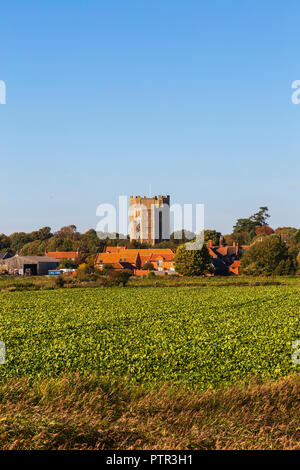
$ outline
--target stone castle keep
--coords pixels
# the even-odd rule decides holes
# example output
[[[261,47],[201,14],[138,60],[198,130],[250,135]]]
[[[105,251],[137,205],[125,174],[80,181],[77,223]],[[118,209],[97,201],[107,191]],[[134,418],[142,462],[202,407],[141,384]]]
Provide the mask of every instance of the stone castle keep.
[[[130,196],[130,241],[135,240],[141,243],[155,244],[170,239],[170,195],[164,196],[160,195],[152,197]]]

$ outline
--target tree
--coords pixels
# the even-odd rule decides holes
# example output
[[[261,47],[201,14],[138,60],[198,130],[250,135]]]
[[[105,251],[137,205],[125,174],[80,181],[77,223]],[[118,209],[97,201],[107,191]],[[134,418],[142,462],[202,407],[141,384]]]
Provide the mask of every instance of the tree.
[[[108,275],[109,284],[112,285],[118,286],[121,285],[124,287],[125,287],[129,280],[132,274],[131,271],[128,270],[114,271],[113,270],[109,272]]]
[[[262,226],[267,225],[267,219],[270,218],[268,206],[263,206],[261,207],[260,207],[258,212],[256,213],[251,217],[254,222],[256,225],[257,226]]]
[[[295,272],[295,266],[291,258],[289,258],[285,260],[281,260],[280,262],[276,268],[274,273],[279,276],[283,275],[287,275],[294,274]]]
[[[89,266],[85,263],[83,263],[79,265],[75,273],[76,280],[77,279],[81,281],[87,281],[89,278],[90,271]]]
[[[296,230],[298,231],[296,232],[293,239],[294,243],[299,244],[300,244],[300,230]]]
[[[46,250],[46,241],[36,240],[26,244],[19,250],[19,254],[23,256],[31,256],[29,255],[36,256],[43,256]]]
[[[250,233],[251,231],[255,231],[256,227],[258,226],[262,226],[267,225],[267,220],[270,216],[268,213],[268,209],[266,206],[262,206],[258,212],[248,218],[241,218],[237,220],[236,224],[233,229],[233,234],[237,234],[241,232],[246,232]]]
[[[211,265],[211,259],[208,251],[205,244],[200,250],[187,250],[185,244],[179,246],[174,257],[175,269],[177,273],[188,276],[197,276],[202,275],[205,271],[209,269]]]
[[[258,235],[264,235],[262,236],[270,235],[274,233],[274,230],[270,227],[268,225],[265,225],[261,226],[257,226],[255,230],[255,234]]]
[[[216,231],[217,230],[205,230],[204,233],[204,240],[206,244],[209,240],[212,240],[213,245],[219,245],[220,239],[222,235],[221,233]]]
[[[43,227],[37,231],[31,232],[29,235],[30,237],[33,241],[38,240],[42,241],[51,238],[52,234],[51,233],[51,228],[49,227]]]
[[[11,242],[9,237],[8,237],[4,234],[0,234],[0,251],[5,251],[10,248]]]
[[[75,225],[68,225],[70,226],[65,226],[63,227],[57,232],[54,234],[61,238],[66,238],[74,240],[78,240],[80,237],[79,231],[78,233]]]
[[[23,232],[17,232],[15,233],[14,233],[9,236],[10,242],[10,246],[11,250],[15,253],[18,251],[26,244],[33,241],[29,234],[27,234]]]
[[[297,256],[296,261],[299,268],[300,265],[300,251]]]
[[[288,274],[293,274],[295,271],[295,264],[288,252],[288,249],[284,242],[276,235],[270,235],[272,236],[265,237],[262,242],[257,242],[247,249],[241,260],[242,273],[250,275],[273,275],[281,273],[284,267],[284,271],[289,270]],[[282,262],[286,263],[283,266]]]
[[[96,231],[93,229],[91,229],[82,235],[81,234],[79,241],[75,244],[77,244],[77,248],[82,252],[88,253],[92,253],[96,254],[97,252],[102,251],[105,244],[103,240],[100,240],[98,236]]]
[[[224,237],[224,243],[225,245],[232,246],[234,242],[236,242],[237,241],[236,236],[237,235],[231,234],[226,234],[222,237]]]
[[[151,262],[147,261],[149,262],[146,262],[142,268],[144,270],[154,271],[154,266]]]
[[[59,265],[59,269],[75,269],[77,268],[77,264],[76,262],[71,260],[72,259],[62,259]]]

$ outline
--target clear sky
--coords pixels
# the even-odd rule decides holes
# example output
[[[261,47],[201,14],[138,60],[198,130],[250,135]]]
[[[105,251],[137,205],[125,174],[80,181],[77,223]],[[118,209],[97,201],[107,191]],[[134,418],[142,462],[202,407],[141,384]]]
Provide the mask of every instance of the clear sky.
[[[170,194],[172,203],[205,203],[206,227],[228,233],[237,218],[250,216],[262,205],[267,205],[271,213],[270,226],[300,226],[299,169],[300,106],[291,103],[291,83],[300,78],[300,2],[296,0],[75,0],[11,0],[0,4],[0,77],[7,85],[7,105],[0,105],[0,145],[1,167],[0,200],[0,232],[31,231],[46,225],[55,230],[63,225],[74,224],[82,231],[97,227],[96,207],[101,203],[115,203],[119,195],[148,195],[150,183],[153,194]]]

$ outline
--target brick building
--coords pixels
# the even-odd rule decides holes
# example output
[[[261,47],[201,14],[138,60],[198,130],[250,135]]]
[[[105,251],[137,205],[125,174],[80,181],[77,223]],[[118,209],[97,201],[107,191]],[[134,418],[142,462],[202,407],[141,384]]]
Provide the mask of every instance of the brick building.
[[[147,243],[153,245],[162,241],[166,241],[170,239],[170,195],[165,196],[159,195],[151,198],[136,196],[137,197],[130,196],[130,241],[135,240],[142,243]]]
[[[138,273],[146,264],[151,263],[156,271],[161,272],[175,273],[173,261],[174,254],[171,249],[158,249],[154,248],[148,249],[127,249],[124,247],[105,247],[104,252],[98,254],[95,263],[95,267],[102,269],[105,267],[110,266],[115,270],[128,269],[137,274],[147,274],[147,271],[145,271]]]

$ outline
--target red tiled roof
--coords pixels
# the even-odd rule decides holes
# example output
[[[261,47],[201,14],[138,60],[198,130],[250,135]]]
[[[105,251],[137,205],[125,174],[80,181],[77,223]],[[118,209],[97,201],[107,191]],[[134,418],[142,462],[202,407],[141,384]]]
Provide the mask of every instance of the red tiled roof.
[[[207,247],[208,251],[211,257],[216,258],[218,258],[217,254],[215,253],[212,247],[208,246]]]
[[[124,246],[105,246],[104,249],[104,253],[118,253],[122,252],[126,250],[126,247]]]
[[[58,259],[70,259],[77,258],[78,256],[78,252],[49,252],[45,253],[45,256]]]
[[[220,254],[223,256],[226,256],[228,253],[228,247],[226,246],[221,246],[219,247],[215,247],[215,250]]]
[[[229,267],[229,271],[235,274],[236,275],[238,275],[239,274],[240,262],[239,260],[235,260]]]
[[[144,255],[140,256],[141,260],[141,264],[143,267],[145,263],[150,262],[150,256],[142,256]]]
[[[110,264],[122,262],[136,263],[136,262],[138,258],[138,253],[129,253],[129,249],[121,253],[99,253],[96,258],[96,264]]]
[[[146,262],[151,260],[151,256],[156,255],[161,255],[165,258],[171,259],[175,256],[171,249],[159,249],[155,248],[147,249],[122,249],[126,247],[107,247],[105,249],[116,248],[116,249],[120,248],[121,250],[118,252],[107,252],[99,253],[96,258],[96,263],[99,264],[101,259],[103,264],[109,264],[126,260],[126,262],[132,263],[136,262],[138,255],[142,262],[142,266]]]
[[[127,248],[126,253],[139,253],[141,257],[142,256],[150,256],[153,254],[162,254],[160,255],[174,254],[172,250],[168,248],[156,248],[152,247],[154,248],[144,249],[128,249]]]
[[[239,260],[236,260],[229,266],[234,267],[240,267],[241,263]]]
[[[175,253],[169,254],[162,254],[164,255],[154,253],[154,254],[151,255],[150,260],[151,261],[156,261],[158,259],[163,259],[165,261],[172,261],[175,255],[173,254]]]

